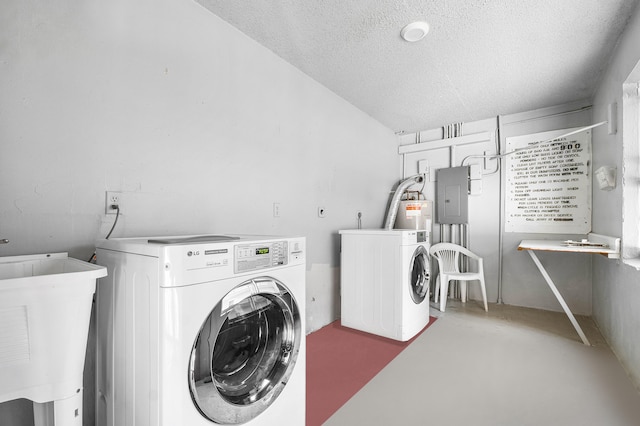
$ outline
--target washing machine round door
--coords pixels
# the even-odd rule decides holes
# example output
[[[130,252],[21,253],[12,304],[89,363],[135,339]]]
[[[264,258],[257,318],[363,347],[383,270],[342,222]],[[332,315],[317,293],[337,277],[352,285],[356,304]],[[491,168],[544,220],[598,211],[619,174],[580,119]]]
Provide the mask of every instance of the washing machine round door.
[[[273,278],[262,277],[250,280],[234,288],[217,304],[203,324],[192,348],[189,365],[189,383],[192,399],[202,415],[213,422],[223,424],[242,424],[254,418],[268,408],[283,390],[295,366],[302,337],[300,314],[294,297],[284,284]]]
[[[418,248],[414,251],[409,268],[409,273],[410,293],[414,303],[419,304],[423,302],[428,294],[430,283],[430,275],[429,258],[428,253],[424,246],[418,246]]]

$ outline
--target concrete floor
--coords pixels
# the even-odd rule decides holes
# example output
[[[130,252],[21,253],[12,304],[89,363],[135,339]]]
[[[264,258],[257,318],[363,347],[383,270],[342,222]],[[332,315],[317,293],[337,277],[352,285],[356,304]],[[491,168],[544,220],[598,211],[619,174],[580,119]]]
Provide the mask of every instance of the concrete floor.
[[[522,426],[527,425],[640,426],[640,395],[590,318],[578,316],[578,320],[592,346],[584,346],[566,316],[562,313],[491,304],[486,314],[478,302],[471,301],[465,305],[449,300],[445,314],[433,309],[431,314],[440,318],[328,420],[325,426],[370,425],[461,425]]]

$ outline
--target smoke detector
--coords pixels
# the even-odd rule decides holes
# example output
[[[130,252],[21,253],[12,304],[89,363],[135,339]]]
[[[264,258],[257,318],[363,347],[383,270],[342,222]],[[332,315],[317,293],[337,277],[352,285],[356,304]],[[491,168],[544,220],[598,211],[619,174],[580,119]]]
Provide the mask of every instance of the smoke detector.
[[[408,24],[401,30],[401,37],[408,42],[416,42],[424,38],[429,31],[429,27],[428,23],[419,21]]]

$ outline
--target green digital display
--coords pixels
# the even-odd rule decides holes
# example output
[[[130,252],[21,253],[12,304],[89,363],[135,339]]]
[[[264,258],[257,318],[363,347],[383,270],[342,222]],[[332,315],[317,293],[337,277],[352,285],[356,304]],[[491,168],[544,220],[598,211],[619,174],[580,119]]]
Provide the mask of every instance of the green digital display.
[[[256,248],[256,255],[261,255],[270,253],[269,252],[269,248],[267,247],[263,248]]]

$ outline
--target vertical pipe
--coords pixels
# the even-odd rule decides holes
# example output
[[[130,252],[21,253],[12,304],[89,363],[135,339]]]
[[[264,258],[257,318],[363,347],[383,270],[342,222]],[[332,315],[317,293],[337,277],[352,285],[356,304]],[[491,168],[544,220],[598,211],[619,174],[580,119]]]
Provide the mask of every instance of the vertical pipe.
[[[470,246],[470,231],[468,223],[466,226],[466,243],[467,243],[466,247],[469,248]]]
[[[498,233],[499,237],[498,248],[498,290],[497,303],[502,305],[503,284],[502,280],[503,276],[503,270],[504,228],[504,210],[505,206],[504,191],[504,187],[505,171],[502,163],[503,159],[502,155],[503,151],[501,124],[501,116],[497,115],[497,131],[498,135],[497,139],[498,147],[498,154],[497,159],[500,170],[499,179],[499,226]]]
[[[470,234],[469,225],[465,223],[464,228],[464,242],[463,246],[468,249],[470,249]],[[470,261],[468,257],[465,257],[464,272],[466,272],[470,270],[469,263],[470,265]],[[467,288],[467,297],[468,299],[469,292],[469,288]]]
[[[402,154],[402,180],[404,180],[406,176],[406,154]]]
[[[462,244],[461,237],[461,230],[462,224],[451,224],[452,229],[452,233],[456,235],[452,235],[452,242],[455,244],[460,245]],[[461,294],[460,293],[460,283],[456,280],[454,283],[454,287],[453,296],[456,298],[460,298]],[[458,262],[462,261],[459,257]],[[460,267],[460,262],[457,266]]]

